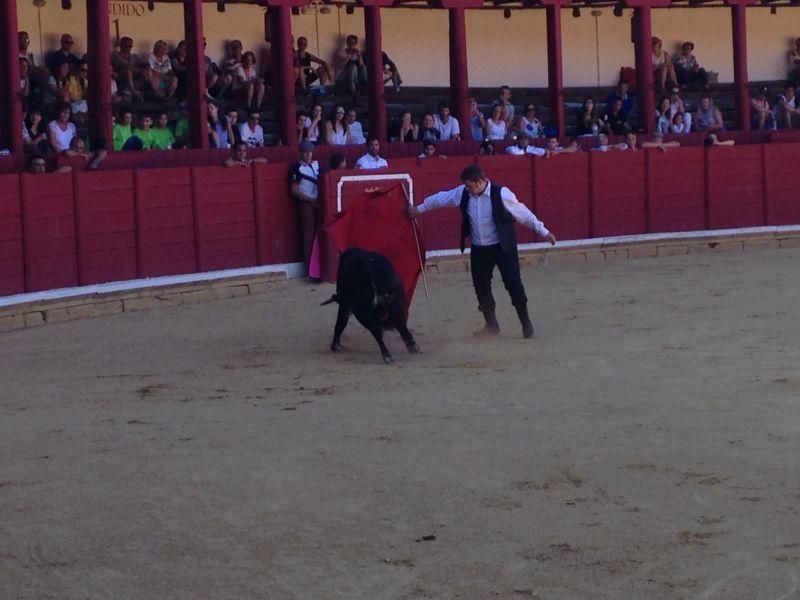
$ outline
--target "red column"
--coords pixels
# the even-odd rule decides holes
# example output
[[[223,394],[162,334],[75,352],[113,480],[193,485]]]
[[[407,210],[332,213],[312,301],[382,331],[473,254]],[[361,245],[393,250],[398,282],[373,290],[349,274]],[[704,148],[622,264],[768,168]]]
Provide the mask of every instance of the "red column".
[[[449,20],[449,46],[450,68],[451,102],[451,109],[455,117],[459,122],[462,140],[472,140],[470,122],[468,70],[465,13],[465,8],[449,8],[448,12]]]
[[[296,146],[297,142],[295,131],[296,110],[295,93],[294,59],[291,35],[291,7],[286,5],[270,5],[269,10],[270,14],[269,21],[272,55],[275,123],[280,141],[283,145]]]
[[[109,3],[105,0],[87,0],[86,6],[88,39],[87,44],[89,75],[88,98],[90,141],[101,138],[106,140],[107,148],[112,150],[112,119],[111,76],[111,65],[110,60],[111,50],[109,16]]]
[[[208,130],[205,72],[203,30],[202,0],[184,0],[184,16],[185,38],[187,49],[188,76],[187,81],[187,98],[189,122],[189,145],[193,148],[209,149],[210,145]]]
[[[732,17],[732,38],[735,102],[737,111],[736,118],[736,129],[748,131],[751,127],[750,112],[750,102],[748,88],[747,55],[746,14],[747,6],[743,4],[731,5]]]
[[[3,138],[0,146],[10,149],[14,154],[22,155],[23,150],[22,127],[22,100],[19,86],[18,33],[17,4],[15,0],[0,0],[0,57],[0,102],[0,111],[2,111],[2,121],[1,125]]]
[[[387,138],[387,122],[385,93],[383,81],[382,36],[382,26],[379,6],[364,6],[365,32],[365,61],[367,65],[367,78],[370,118],[371,123],[370,132],[370,137],[374,136],[384,143]]]
[[[550,5],[546,7],[548,71],[549,119],[551,125],[557,127],[559,137],[564,135],[565,120],[564,107],[562,39],[561,16],[561,5]]]
[[[635,7],[632,22],[632,37],[635,48],[635,61],[637,88],[637,116],[640,129],[649,133],[655,129],[655,102],[653,84],[651,10],[648,6]]]

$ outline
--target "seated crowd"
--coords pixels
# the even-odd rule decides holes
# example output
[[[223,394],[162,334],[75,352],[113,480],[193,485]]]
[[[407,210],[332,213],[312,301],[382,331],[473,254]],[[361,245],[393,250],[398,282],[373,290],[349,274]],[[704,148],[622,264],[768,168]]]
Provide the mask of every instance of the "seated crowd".
[[[37,65],[28,49],[31,40],[26,32],[19,32],[20,87],[25,109],[23,136],[26,150],[36,154],[86,157],[88,168],[96,168],[110,144],[114,150],[154,150],[186,147],[190,124],[184,114],[171,122],[172,106],[186,108],[188,80],[187,47],[183,40],[171,51],[163,39],[155,42],[147,59],[133,52],[134,40],[123,36],[111,56],[112,78],[109,83],[117,110],[111,143],[103,139],[88,140],[81,134],[88,122],[89,56],[79,57],[71,51],[75,41],[69,33],[61,35],[59,48],[45,54],[44,65]],[[263,147],[269,139],[261,124],[261,112],[272,84],[269,53],[246,51],[240,40],[230,40],[225,57],[218,64],[205,55],[205,77],[210,145],[214,148]],[[538,118],[535,104],[527,104],[517,113],[509,86],[500,87],[497,98],[482,112],[476,99],[471,98],[469,124],[459,123],[447,102],[440,102],[435,112],[423,113],[418,121],[408,109],[397,115],[387,133],[391,141],[420,143],[422,156],[436,156],[436,143],[461,139],[462,126],[467,126],[474,141],[512,140],[506,151],[511,154],[550,154],[558,151],[548,143],[541,148],[532,142],[542,137],[555,138],[555,134]],[[705,91],[693,110],[680,94],[690,86],[708,90],[710,74],[697,63],[692,42],[683,42],[680,52],[671,57],[656,36],[652,40],[654,87],[665,94],[658,100],[654,118],[655,131],[662,136],[725,131],[722,114]],[[335,75],[326,61],[308,52],[308,39],[299,36],[294,54],[297,91],[316,98],[335,92],[356,97],[366,84],[366,62],[357,37],[351,34],[334,57]],[[623,80],[601,105],[589,96],[575,114],[575,135],[596,137],[598,148],[614,149],[622,146],[603,144],[600,136],[632,134],[644,124],[636,117],[634,98]],[[356,108],[337,104],[327,113],[322,104],[315,103],[309,111],[301,110],[296,113],[296,141],[330,145],[367,144],[367,138]],[[751,102],[753,129],[800,127],[800,110],[795,95],[795,83],[790,80],[772,104],[766,88],[761,88]],[[403,82],[396,64],[384,53],[382,58],[384,83],[398,90]],[[790,53],[790,79],[800,80],[800,37]],[[165,107],[147,112],[136,109],[138,102],[163,102]],[[494,151],[494,146],[483,144],[481,152]]]

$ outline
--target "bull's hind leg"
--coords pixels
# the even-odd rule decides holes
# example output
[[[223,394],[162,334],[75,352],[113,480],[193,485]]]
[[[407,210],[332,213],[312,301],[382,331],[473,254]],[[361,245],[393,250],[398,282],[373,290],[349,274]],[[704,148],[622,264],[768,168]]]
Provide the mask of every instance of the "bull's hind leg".
[[[414,339],[412,334],[408,328],[404,320],[401,319],[397,327],[398,332],[401,336],[409,352],[409,353],[416,354],[421,352],[420,348]]]
[[[333,340],[330,347],[331,351],[336,352],[341,351],[341,336],[348,322],[350,314],[350,309],[340,303],[338,310],[337,319],[335,327]]]
[[[374,324],[368,328],[378,344],[381,351],[382,357],[386,364],[391,364],[394,360],[383,340],[383,327],[379,324]]]

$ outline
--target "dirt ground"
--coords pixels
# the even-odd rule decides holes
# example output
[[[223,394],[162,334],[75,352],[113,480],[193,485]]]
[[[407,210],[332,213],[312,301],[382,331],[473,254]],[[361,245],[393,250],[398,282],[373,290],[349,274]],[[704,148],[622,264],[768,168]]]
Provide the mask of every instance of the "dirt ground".
[[[279,285],[269,294],[49,326],[0,335],[0,599],[117,600],[340,599],[797,599],[800,593],[800,250],[786,250],[648,259],[594,266],[523,270],[538,336],[524,341],[506,294],[495,281],[502,335],[486,341],[471,337],[480,321],[467,273],[434,274],[430,301],[419,291],[410,320],[424,354],[408,355],[397,335],[388,335],[397,363],[385,367],[375,344],[354,321],[346,332],[341,356],[328,351],[336,309],[317,306],[333,289],[297,281]]]

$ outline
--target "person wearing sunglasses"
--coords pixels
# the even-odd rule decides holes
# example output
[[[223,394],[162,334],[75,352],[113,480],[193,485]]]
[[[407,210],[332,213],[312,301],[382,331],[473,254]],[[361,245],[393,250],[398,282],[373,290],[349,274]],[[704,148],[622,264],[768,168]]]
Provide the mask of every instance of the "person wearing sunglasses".
[[[71,70],[77,67],[81,60],[73,52],[75,41],[72,35],[66,33],[61,36],[59,49],[48,52],[45,58],[45,64],[51,75],[57,73],[61,64],[68,63]]]

